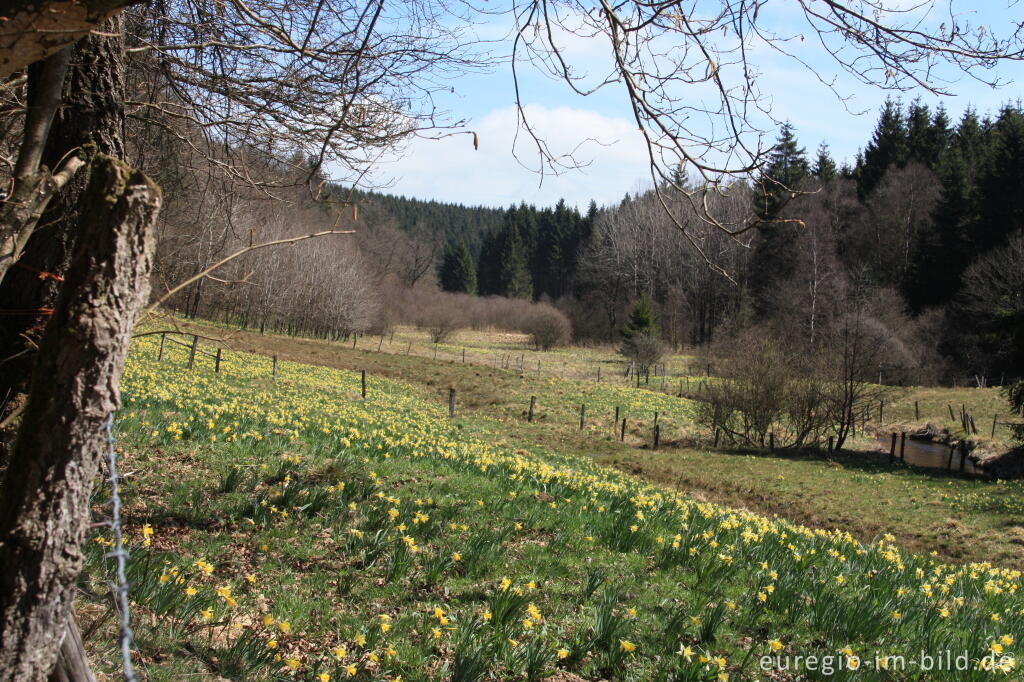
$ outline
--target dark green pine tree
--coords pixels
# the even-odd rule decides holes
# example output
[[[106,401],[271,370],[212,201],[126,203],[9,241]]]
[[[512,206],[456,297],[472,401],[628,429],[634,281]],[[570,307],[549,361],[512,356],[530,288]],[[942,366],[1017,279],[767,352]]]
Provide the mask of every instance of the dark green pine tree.
[[[439,277],[441,286],[445,291],[466,293],[472,295],[477,294],[477,279],[476,266],[465,242],[461,241],[455,248],[449,247],[446,251],[440,268]]]
[[[973,111],[968,108],[956,129],[948,134],[949,139],[936,167],[942,186],[939,201],[932,215],[932,229],[922,233],[918,251],[921,255],[914,280],[906,289],[907,302],[913,312],[949,303],[959,291],[962,272],[978,253],[977,243],[981,209],[979,202],[978,180],[981,168],[986,162],[990,146],[989,135]],[[944,124],[938,120],[936,128]],[[945,114],[940,110],[936,117]]]
[[[560,200],[553,209],[548,209],[539,213],[537,221],[538,227],[537,245],[531,263],[536,298],[545,295],[553,299],[561,297],[569,288],[569,280],[576,266],[576,258],[583,239],[588,233],[581,224],[583,220],[576,209],[568,207],[564,200]]]
[[[782,210],[792,197],[792,193],[803,179],[807,178],[810,173],[810,169],[805,150],[798,145],[795,134],[795,130],[791,123],[787,122],[782,126],[778,140],[770,155],[759,181],[758,201],[760,205],[759,215],[766,220],[773,220],[779,217]]]
[[[927,157],[926,161],[929,167],[936,171],[940,168],[944,158],[949,152],[952,146],[954,138],[954,130],[944,107],[940,104],[937,109],[930,126],[926,151]]]
[[[489,231],[484,237],[482,241],[480,253],[477,264],[477,277],[478,293],[483,296],[494,295],[499,295],[501,288],[499,278],[501,263],[501,242],[503,233],[502,229]]]
[[[917,98],[908,106],[905,120],[906,130],[905,161],[916,161],[931,166],[932,148],[932,117],[929,107]]]
[[[527,254],[518,230],[513,227],[508,227],[503,233],[498,281],[499,285],[499,294],[511,298],[533,298],[533,287]]]
[[[972,108],[968,108],[961,119],[951,142],[952,147],[959,151],[968,169],[972,171],[979,171],[988,153],[990,125],[987,121],[983,123]],[[968,179],[973,183],[976,179],[974,173]]]
[[[839,170],[835,162],[830,155],[830,150],[828,144],[823,141],[818,148],[814,164],[811,173],[823,184],[827,184],[836,178],[839,174]]]
[[[864,151],[862,160],[857,172],[858,180],[858,193],[862,200],[871,193],[891,166],[901,166],[906,162],[907,128],[898,102],[887,98],[883,108],[871,140]]]
[[[968,180],[968,167],[961,153],[955,149],[945,154],[940,170],[941,194],[932,217],[932,228],[921,233],[918,248],[920,259],[915,268],[915,276],[906,284],[905,291],[908,305],[913,312],[920,312],[928,307],[944,304],[951,300],[959,288],[960,276],[968,261],[963,255],[971,250],[970,231],[975,222],[972,218],[972,189]]]
[[[533,252],[530,264],[530,268],[535,288],[535,294],[539,297],[545,294],[552,296],[556,287],[558,272],[562,260],[561,247],[562,238],[561,233],[563,227],[556,218],[554,212],[547,208],[537,215],[538,235],[537,247]]]
[[[1024,186],[1024,112],[1013,106],[1007,106],[1002,109],[998,118],[991,129],[987,158],[983,162],[978,182],[978,205],[980,209],[979,223],[973,231],[973,237],[978,254],[1003,243],[1008,235],[1024,227],[1024,202],[1021,198],[1021,191]]]
[[[798,188],[810,175],[810,167],[804,149],[798,145],[793,126],[787,122],[782,128],[779,138],[759,181],[759,191],[755,193],[758,212],[763,219],[751,258],[748,283],[753,296],[755,310],[758,315],[769,315],[773,294],[779,283],[787,279],[793,272],[792,250],[799,234],[799,228],[796,224],[781,220],[782,211],[792,197],[792,191]]]
[[[589,204],[587,212],[584,218],[587,224],[585,231],[592,233],[593,226],[596,221],[599,210],[595,200],[592,199]]]

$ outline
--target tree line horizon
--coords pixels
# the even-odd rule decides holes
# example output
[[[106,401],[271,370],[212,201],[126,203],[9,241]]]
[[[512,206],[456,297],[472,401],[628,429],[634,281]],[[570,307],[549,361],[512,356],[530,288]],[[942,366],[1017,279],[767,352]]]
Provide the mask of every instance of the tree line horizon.
[[[671,348],[704,347],[758,325],[795,343],[815,344],[852,301],[867,308],[891,351],[876,371],[896,382],[1007,382],[1024,374],[1024,260],[1024,200],[1016,189],[1024,185],[1024,111],[1016,104],[1005,104],[995,116],[979,117],[971,107],[954,123],[942,107],[887,99],[870,136],[852,164],[837,165],[824,142],[811,154],[799,142],[797,129],[786,123],[756,183],[738,182],[711,198],[712,211],[736,224],[752,212],[762,221],[747,239],[733,238],[697,217],[681,198],[669,199],[668,208],[699,241],[700,253],[684,240],[653,191],[640,192],[599,208],[593,200],[585,214],[561,201],[551,208],[520,204],[504,209],[421,200],[327,184],[327,200],[346,198],[360,206],[354,245],[345,241],[300,244],[284,252],[269,251],[226,267],[224,281],[256,275],[243,286],[201,280],[171,302],[182,311],[280,331],[341,336],[379,332],[397,323],[413,324],[443,336],[460,327],[498,326],[520,331],[533,327],[527,307],[495,303],[485,312],[484,299],[507,298],[557,308],[577,342],[620,343],[627,318],[642,296],[650,300],[662,343]],[[245,238],[182,227],[196,216],[184,192],[183,216],[166,221],[156,266],[161,280],[177,281]],[[288,211],[236,196],[235,203],[254,208],[244,214],[283,236],[297,224],[317,225],[334,216],[296,190]],[[474,296],[475,304],[444,299],[444,292]],[[177,201],[164,214],[176,215]],[[208,250],[198,259],[197,244]]]
[[[869,140],[850,164],[837,165],[825,141],[810,155],[798,140],[798,130],[785,123],[758,187],[734,186],[732,202],[745,203],[766,220],[748,246],[722,240],[718,251],[736,282],[712,277],[688,285],[678,277],[681,263],[661,263],[655,254],[655,223],[666,223],[649,204],[655,201],[650,191],[625,196],[618,204],[599,208],[593,200],[585,214],[561,201],[548,209],[520,203],[495,216],[492,209],[465,209],[476,215],[486,212],[489,218],[482,232],[451,231],[438,270],[438,284],[446,291],[553,302],[570,316],[576,338],[616,341],[625,317],[641,294],[649,297],[666,324],[666,341],[676,346],[706,344],[720,328],[775,318],[784,307],[808,307],[808,301],[793,298],[793,288],[834,287],[839,278],[884,291],[909,325],[924,324],[938,354],[953,366],[944,370],[948,378],[962,368],[996,382],[1022,374],[1022,302],[1011,298],[1014,285],[1024,284],[1011,268],[1024,269],[1019,244],[1024,223],[1024,200],[1014,188],[1024,187],[1024,114],[1018,104],[1005,104],[995,116],[980,116],[970,106],[955,123],[941,106],[933,110],[917,99],[906,104],[887,98]],[[608,315],[603,324],[586,323],[586,311],[600,298]],[[621,283],[623,270],[643,270],[646,249],[648,272]],[[690,312],[688,321],[675,324],[676,307]],[[813,282],[793,282],[802,277],[809,269]],[[615,284],[615,294],[598,293]],[[816,250],[806,259],[800,255],[809,248]],[[792,197],[789,190],[808,193]]]

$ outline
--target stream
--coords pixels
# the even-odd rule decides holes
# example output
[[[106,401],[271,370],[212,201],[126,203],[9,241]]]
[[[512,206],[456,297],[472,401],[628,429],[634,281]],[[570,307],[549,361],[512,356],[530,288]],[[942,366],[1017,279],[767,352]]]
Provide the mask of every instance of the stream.
[[[947,469],[949,465],[949,459],[950,446],[936,442],[915,440],[908,437],[905,443],[904,454],[906,464],[924,467]],[[969,457],[965,459],[963,472],[974,475],[984,475],[984,471],[977,467]],[[890,451],[891,436],[878,436],[877,441],[886,454]],[[959,446],[954,451],[952,462],[952,469],[959,472],[961,453]],[[896,457],[898,460],[900,453],[900,440],[897,436],[896,449]]]

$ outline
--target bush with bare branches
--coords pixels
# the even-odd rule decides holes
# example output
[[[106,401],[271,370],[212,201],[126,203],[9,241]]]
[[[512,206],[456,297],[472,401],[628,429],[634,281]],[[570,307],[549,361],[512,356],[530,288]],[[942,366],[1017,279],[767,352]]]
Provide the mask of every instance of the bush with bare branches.
[[[697,420],[713,430],[721,430],[730,442],[746,446],[764,447],[771,433],[777,446],[798,448],[818,440],[828,428],[828,412],[821,406],[827,383],[807,366],[805,357],[793,353],[766,329],[750,328],[718,346],[715,351],[715,365],[719,375],[708,383],[705,401],[698,403]]]
[[[571,325],[566,315],[548,304],[537,304],[525,317],[521,323],[520,330],[529,335],[538,350],[549,350],[555,347],[567,344],[571,337]]]

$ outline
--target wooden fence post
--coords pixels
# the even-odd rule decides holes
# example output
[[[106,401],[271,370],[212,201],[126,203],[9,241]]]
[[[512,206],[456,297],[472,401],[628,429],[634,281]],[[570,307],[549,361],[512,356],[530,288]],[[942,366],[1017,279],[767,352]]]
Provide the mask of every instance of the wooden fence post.
[[[916,399],[915,402],[915,421],[920,420],[919,411],[919,403]]]
[[[618,424],[620,416],[620,410],[619,406],[615,406],[614,428],[618,426]]]
[[[158,359],[157,357],[158,362],[162,361],[162,356],[164,352],[166,340],[166,333],[161,333],[161,339],[160,346],[158,354]]]
[[[582,431],[585,425],[585,404],[580,404],[579,421],[579,429]]]
[[[901,461],[905,461],[905,454],[906,432],[901,432],[900,439],[900,457]]]
[[[597,382],[600,383],[601,381],[601,368],[602,367],[598,366],[597,371]]]
[[[367,394],[366,369],[362,369],[361,372],[361,396],[365,401]]]
[[[624,415],[621,420],[621,424],[620,441],[624,442],[624,440],[626,429],[626,421],[627,421]]]
[[[455,388],[450,388],[449,391],[448,403],[449,411],[449,418],[455,418],[456,392]]]
[[[220,363],[221,365],[222,349],[218,347],[215,359],[215,373],[219,373]]]
[[[894,460],[895,454],[896,442],[897,436],[896,432],[892,432],[890,449],[889,454],[889,464],[892,465]]]
[[[974,435],[978,435],[978,431],[972,414],[967,413],[967,415],[971,431]]]
[[[883,416],[884,400],[880,400],[879,403],[879,417],[878,422],[880,426],[884,423]]]
[[[353,335],[353,349],[357,348],[356,347],[357,340],[357,336],[354,332]]]
[[[412,341],[408,342],[407,350],[405,354],[407,357],[410,353],[411,349],[411,342]]]
[[[531,396],[528,413],[528,422],[532,422],[534,419],[535,409],[537,400],[536,396]]]
[[[998,415],[994,415],[993,418],[992,426],[991,431],[991,438],[993,438],[994,440],[997,423],[997,421]]]
[[[656,450],[659,448],[660,438],[660,427],[657,423],[654,426],[653,445],[653,449]]]
[[[658,424],[659,414],[656,410],[654,414],[654,425],[657,426]]]
[[[464,347],[462,350],[461,356],[462,354],[462,363],[464,364],[465,362],[466,352]]]
[[[273,380],[276,381],[278,377],[278,359],[277,355],[273,355],[272,362],[272,372]]]
[[[382,344],[383,344],[384,336],[382,335],[379,342],[377,350],[378,353],[381,352]]]
[[[955,421],[955,417],[953,412],[952,405],[948,403],[949,404],[947,404],[951,421]]]
[[[950,448],[947,467],[948,471],[952,469],[952,462],[954,453],[956,446],[951,442]]]
[[[197,350],[198,340],[198,336],[194,335],[190,350],[188,365],[188,369],[193,369],[196,354]]]

